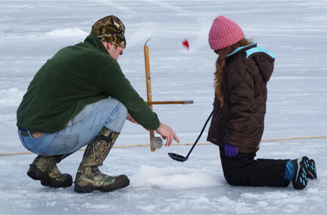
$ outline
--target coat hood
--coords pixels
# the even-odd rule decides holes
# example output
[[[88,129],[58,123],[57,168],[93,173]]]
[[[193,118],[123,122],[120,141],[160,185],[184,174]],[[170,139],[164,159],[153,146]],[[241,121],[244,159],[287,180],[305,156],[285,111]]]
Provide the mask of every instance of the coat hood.
[[[268,82],[273,73],[275,57],[275,54],[268,51],[259,46],[255,43],[249,45],[237,48],[236,50],[226,56],[228,57],[235,54],[240,52],[245,51],[246,55],[246,60],[250,60],[250,59],[254,60],[259,68],[262,75],[266,83],[267,82]]]
[[[273,72],[274,67],[275,55],[274,53],[269,52],[265,49],[262,48],[258,46],[255,47],[247,50],[246,49],[246,53],[247,59],[253,58],[256,62],[258,66],[260,69],[261,73],[263,76],[265,81],[268,82]]]

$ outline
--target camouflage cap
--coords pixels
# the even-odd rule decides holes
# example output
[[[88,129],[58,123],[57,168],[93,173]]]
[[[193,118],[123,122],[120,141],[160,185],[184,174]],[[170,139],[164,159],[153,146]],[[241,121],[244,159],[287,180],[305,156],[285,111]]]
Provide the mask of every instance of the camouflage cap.
[[[125,48],[126,46],[126,42],[124,34],[125,32],[125,27],[121,20],[117,17],[113,15],[111,15],[103,18],[97,21],[92,27],[92,29],[90,34],[95,35],[102,41],[105,42],[109,42],[115,45]]]

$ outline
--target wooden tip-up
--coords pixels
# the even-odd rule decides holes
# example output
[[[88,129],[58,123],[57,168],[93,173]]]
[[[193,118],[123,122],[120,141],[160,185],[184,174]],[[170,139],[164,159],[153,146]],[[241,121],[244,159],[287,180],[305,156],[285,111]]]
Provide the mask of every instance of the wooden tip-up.
[[[185,101],[148,101],[147,104],[150,105],[157,105],[161,104],[159,105],[170,104],[193,104],[193,100],[189,100]]]

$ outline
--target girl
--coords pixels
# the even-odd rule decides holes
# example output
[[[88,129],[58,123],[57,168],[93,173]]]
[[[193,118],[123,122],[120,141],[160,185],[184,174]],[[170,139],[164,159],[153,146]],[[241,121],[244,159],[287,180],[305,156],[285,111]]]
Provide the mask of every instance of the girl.
[[[284,187],[288,186],[291,180],[295,189],[302,189],[306,187],[309,178],[317,178],[316,169],[314,160],[303,157],[297,159],[291,160],[254,159],[259,148],[259,144],[264,130],[264,119],[266,110],[267,90],[266,86],[272,74],[274,66],[275,55],[244,38],[244,34],[239,25],[232,20],[224,16],[219,16],[214,20],[209,33],[209,42],[210,46],[218,56],[216,63],[215,82],[215,95],[213,116],[210,127],[207,140],[219,146],[221,161],[225,179],[230,185],[241,186],[267,186]]]

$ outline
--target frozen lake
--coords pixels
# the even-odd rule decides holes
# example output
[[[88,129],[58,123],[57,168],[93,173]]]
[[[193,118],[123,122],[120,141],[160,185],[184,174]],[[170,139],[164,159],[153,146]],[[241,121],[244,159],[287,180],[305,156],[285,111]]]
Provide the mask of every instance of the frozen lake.
[[[310,1],[258,0],[239,1],[179,0],[127,0],[115,1],[102,0],[66,1],[0,0],[0,127],[0,214],[72,214],[76,213],[115,214],[245,214],[327,214],[326,202],[327,196],[327,147],[325,138],[306,139],[301,137],[318,137],[327,135],[327,72],[327,0]],[[127,122],[120,136],[101,169],[108,174],[127,174],[131,181],[130,187],[110,193],[76,194],[72,187],[56,189],[44,187],[29,178],[26,173],[35,156],[31,154],[7,155],[13,153],[27,152],[18,139],[16,124],[16,110],[29,84],[37,70],[62,47],[75,44],[84,40],[96,20],[111,14],[118,16],[126,26],[127,48],[119,59],[123,72],[142,97],[146,99],[143,45],[150,38],[149,43],[153,97],[154,101],[177,100],[194,100],[194,105],[154,105],[154,110],[159,116],[160,120],[174,128],[182,143],[193,143],[212,109],[214,92],[213,83],[216,55],[210,50],[207,39],[210,27],[215,17],[224,15],[236,21],[242,28],[246,36],[276,55],[275,69],[268,86],[267,112],[263,139],[291,138],[290,140],[262,141],[258,158],[295,158],[306,155],[316,160],[319,180],[311,181],[303,191],[294,190],[291,184],[288,188],[272,188],[232,187],[225,182],[221,167],[218,147],[209,144],[197,145],[187,162],[179,163],[169,158],[167,153],[172,151],[186,156],[192,145],[177,145],[151,152],[148,146],[121,148],[127,145],[149,144],[148,132],[139,126]],[[77,152],[59,164],[60,171],[70,173],[74,177],[83,153]],[[191,50],[185,49],[181,42],[187,37]],[[206,143],[207,128],[199,142]]]

